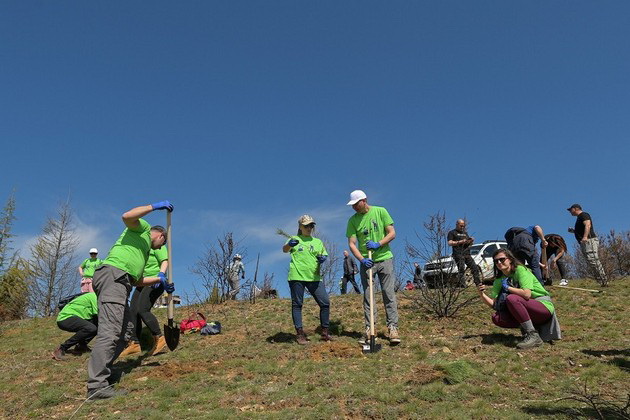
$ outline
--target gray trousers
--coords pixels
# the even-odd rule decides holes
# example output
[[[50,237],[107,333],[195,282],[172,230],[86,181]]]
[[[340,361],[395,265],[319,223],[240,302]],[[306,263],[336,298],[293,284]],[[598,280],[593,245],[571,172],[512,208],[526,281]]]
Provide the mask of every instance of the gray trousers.
[[[93,342],[92,352],[88,364],[88,380],[87,385],[88,391],[103,388],[109,386],[108,379],[111,374],[111,367],[124,348],[125,344],[124,336],[129,318],[129,309],[127,302],[131,289],[130,281],[132,280],[128,273],[113,266],[103,265],[96,270],[93,279],[93,286],[98,298],[98,332]]]
[[[386,312],[386,321],[388,327],[393,326],[398,328],[398,318],[397,303],[395,291],[396,278],[393,267],[393,260],[392,258],[379,262],[375,262],[373,268],[373,282],[377,276],[381,287],[383,301]],[[364,291],[364,295],[363,304],[366,329],[370,327],[370,300],[368,278],[367,270],[365,266],[361,264],[360,272],[361,280]],[[374,305],[373,311],[374,321],[376,326],[377,312],[376,304]]]
[[[589,267],[596,277],[596,278],[601,285],[607,285],[607,277],[598,255],[599,241],[597,237],[588,239],[584,242],[580,242],[580,247],[582,252],[586,259],[587,263]]]

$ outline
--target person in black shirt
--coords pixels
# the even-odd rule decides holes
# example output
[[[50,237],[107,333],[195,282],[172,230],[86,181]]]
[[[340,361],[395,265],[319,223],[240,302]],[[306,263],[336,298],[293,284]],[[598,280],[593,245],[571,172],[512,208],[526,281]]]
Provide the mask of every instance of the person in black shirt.
[[[543,237],[547,240],[546,254],[548,261],[542,261],[542,255],[541,258],[541,268],[547,268],[547,263],[549,270],[553,270],[557,264],[557,266],[561,277],[560,286],[564,286],[568,285],[568,272],[566,264],[566,260],[567,246],[562,236],[555,234],[548,234]],[[551,277],[544,285],[551,285],[552,283]]]
[[[470,237],[466,231],[466,223],[462,218],[456,221],[456,228],[450,231],[447,236],[448,244],[453,249],[452,254],[453,259],[457,265],[459,282],[463,287],[465,284],[464,276],[465,266],[471,269],[475,285],[481,284],[480,271],[479,267],[476,265],[470,253],[470,246],[474,243],[474,238]]]
[[[342,279],[341,288],[341,294],[346,294],[347,288],[347,283],[350,282],[354,289],[357,294],[360,294],[361,292],[355,279],[355,274],[358,273],[358,269],[354,259],[349,257],[348,251],[344,250],[343,254],[344,254],[343,268],[344,274]]]
[[[413,284],[414,282],[416,288],[420,288],[425,286],[425,283],[422,276],[422,270],[420,266],[417,262],[414,262],[414,271]]]
[[[569,228],[568,231],[574,234],[576,239],[579,243],[582,252],[590,268],[595,275],[597,280],[602,286],[606,286],[608,282],[607,276],[601,263],[598,255],[599,245],[599,241],[595,233],[591,217],[588,213],[584,212],[579,204],[573,204],[567,209],[572,215],[577,217],[574,228]]]

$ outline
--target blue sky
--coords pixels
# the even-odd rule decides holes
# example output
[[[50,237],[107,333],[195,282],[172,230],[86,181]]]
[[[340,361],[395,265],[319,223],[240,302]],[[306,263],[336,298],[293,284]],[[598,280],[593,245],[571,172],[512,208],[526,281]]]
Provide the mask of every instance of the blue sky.
[[[17,201],[16,246],[29,243],[61,200],[70,195],[85,250],[97,245],[103,255],[123,229],[119,215],[135,206],[169,198],[174,204],[174,276],[180,293],[190,292],[196,279],[188,272],[206,244],[230,230],[249,251],[245,261],[251,274],[256,254],[261,252],[261,270],[276,274],[276,284],[285,296],[288,257],[281,253],[282,239],[274,233],[277,226],[293,231],[301,213],[315,216],[320,232],[344,248],[346,221],[353,211],[345,206],[350,190],[364,188],[372,204],[387,206],[398,230],[394,250],[402,255],[405,238],[412,239],[429,214],[444,210],[451,221],[465,216],[476,239],[499,238],[509,226],[539,224],[548,232],[564,233],[575,221],[564,209],[576,201],[592,214],[596,231],[627,230],[624,212],[628,207],[626,165],[629,157],[630,107],[630,3],[609,1],[506,2],[500,1],[383,2],[369,1],[331,2],[279,1],[253,2],[9,2],[4,2],[0,22],[0,135],[3,153],[0,198],[3,202],[14,188]],[[152,223],[164,223],[165,215],[159,212],[146,218]]]

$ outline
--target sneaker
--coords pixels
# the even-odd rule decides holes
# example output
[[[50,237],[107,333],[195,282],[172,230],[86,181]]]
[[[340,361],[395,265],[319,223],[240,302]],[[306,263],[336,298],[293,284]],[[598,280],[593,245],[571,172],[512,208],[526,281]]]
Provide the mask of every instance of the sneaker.
[[[364,344],[369,344],[370,340],[370,328],[368,327],[366,327],[365,334],[361,338],[359,341],[359,343]]]
[[[54,360],[61,361],[65,360],[65,356],[66,354],[64,350],[60,347],[59,347],[52,353],[52,357]]]
[[[389,329],[389,339],[391,344],[399,344],[401,341],[400,336],[399,338],[398,328],[394,326],[390,326]]]
[[[561,286],[566,286],[568,285],[568,281],[565,279],[561,279],[560,283],[558,284]]]
[[[129,393],[125,390],[116,390],[112,386],[108,387],[100,388],[98,389],[88,390],[87,395],[87,399],[90,400],[106,399],[114,397],[119,396],[127,395]]]
[[[158,354],[165,351],[166,345],[166,341],[164,337],[164,336],[155,337],[154,335],[154,343],[152,349],[149,351],[148,356],[152,356],[156,354]]]
[[[139,343],[137,342],[131,341],[121,353],[118,357],[124,357],[130,355],[137,354],[141,352],[141,348]]]
[[[540,337],[537,331],[529,331],[526,335],[523,341],[519,342],[516,347],[519,349],[528,349],[540,346],[543,344],[543,340]]]

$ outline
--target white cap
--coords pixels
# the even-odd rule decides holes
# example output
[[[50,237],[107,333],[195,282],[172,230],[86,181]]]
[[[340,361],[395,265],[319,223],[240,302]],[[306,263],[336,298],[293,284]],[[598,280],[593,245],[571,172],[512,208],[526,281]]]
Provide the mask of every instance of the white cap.
[[[91,248],[89,251],[90,254],[94,253],[98,253],[98,250],[95,248]]]
[[[361,190],[355,190],[351,192],[350,197],[350,201],[346,204],[349,205],[353,205],[359,201],[367,198],[366,194]]]
[[[241,255],[237,253],[237,254],[234,255],[233,259],[242,259]]]

